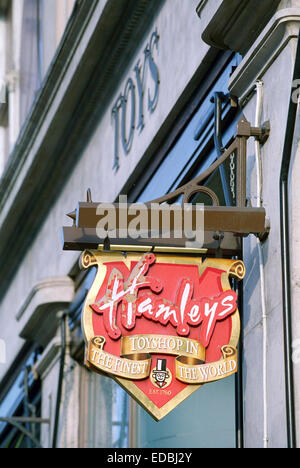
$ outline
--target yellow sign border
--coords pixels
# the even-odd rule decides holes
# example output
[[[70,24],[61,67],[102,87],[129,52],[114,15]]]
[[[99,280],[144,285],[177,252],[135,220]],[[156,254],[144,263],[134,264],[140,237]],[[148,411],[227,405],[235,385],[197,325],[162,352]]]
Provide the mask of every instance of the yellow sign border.
[[[105,263],[118,262],[123,262],[129,270],[132,262],[138,262],[140,259],[140,254],[132,253],[123,254],[118,252],[106,252],[87,250],[82,254],[80,261],[81,265],[85,270],[96,265],[97,273],[92,286],[88,293],[84,306],[82,317],[82,328],[85,341],[87,346],[95,336],[93,329],[93,314],[90,305],[93,304],[98,293],[99,287],[103,282],[106,276],[106,270]],[[203,260],[199,257],[162,254],[156,254],[156,263],[161,264],[176,264],[198,265],[199,277],[204,273],[205,269],[209,267],[224,270],[221,279],[222,287],[223,291],[231,290],[229,276],[233,276],[240,280],[244,278],[245,274],[245,267],[243,262],[239,260],[221,259],[209,259]],[[112,378],[157,421],[161,420],[187,398],[200,388],[202,384],[198,385],[194,384],[187,387],[161,408],[157,408],[155,404],[130,380],[113,376]],[[229,343],[224,343],[224,345],[237,349],[240,333],[240,317],[238,309],[232,316],[232,331]]]

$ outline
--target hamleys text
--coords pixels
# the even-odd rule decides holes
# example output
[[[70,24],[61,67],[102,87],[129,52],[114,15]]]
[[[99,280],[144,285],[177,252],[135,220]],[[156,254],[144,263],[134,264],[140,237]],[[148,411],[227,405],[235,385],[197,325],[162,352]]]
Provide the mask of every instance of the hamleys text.
[[[237,297],[234,291],[225,291],[212,298],[204,297],[198,299],[194,298],[194,283],[189,279],[182,279],[177,294],[175,303],[159,296],[163,289],[163,285],[161,281],[147,275],[151,265],[155,263],[156,259],[155,254],[146,254],[132,271],[126,283],[119,269],[115,269],[111,272],[108,282],[105,296],[90,307],[97,313],[102,314],[105,328],[110,338],[117,340],[122,336],[122,331],[117,325],[117,314],[120,313],[122,326],[127,330],[131,330],[135,327],[137,318],[144,317],[149,320],[165,325],[172,324],[179,336],[188,336],[190,332],[190,326],[197,327],[201,325],[200,342],[204,347],[208,347],[217,322],[223,320],[233,314],[237,307]],[[143,291],[139,294],[140,289],[150,289],[151,293]]]

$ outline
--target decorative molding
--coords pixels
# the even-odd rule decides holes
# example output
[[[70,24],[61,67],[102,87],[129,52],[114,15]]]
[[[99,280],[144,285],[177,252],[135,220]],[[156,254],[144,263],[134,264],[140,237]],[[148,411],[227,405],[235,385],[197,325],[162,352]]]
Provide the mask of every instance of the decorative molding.
[[[43,381],[50,372],[59,359],[60,355],[61,343],[61,339],[58,337],[54,337],[48,345],[41,356],[36,364],[34,365],[33,372],[40,376]]]
[[[263,79],[264,75],[287,45],[293,39],[297,39],[299,34],[300,16],[300,8],[291,8],[278,11],[260,35],[231,77],[229,84],[229,89],[231,93],[239,98],[241,105],[245,102],[255,87],[255,82],[259,79]]]
[[[30,293],[25,302],[16,316],[16,320],[20,321],[26,311],[31,303],[35,300],[40,303],[45,302],[45,298],[48,298],[48,294],[52,295],[54,290],[55,293],[52,297],[56,299],[50,302],[57,302],[58,295],[55,291],[59,291],[62,287],[64,288],[68,288],[69,292],[67,298],[71,297],[71,299],[65,302],[69,302],[73,299],[74,287],[72,280],[68,277],[57,277],[55,278],[47,279],[43,280],[36,284]]]
[[[20,334],[21,338],[32,341],[44,346],[48,343],[55,333],[58,325],[57,312],[67,307],[73,299],[74,295],[74,285],[72,280],[68,277],[59,277],[45,280],[36,284],[30,293],[16,317],[17,321],[20,321],[22,328]]]
[[[201,14],[203,10],[208,2],[208,0],[201,0],[201,1],[198,6],[197,5],[196,11],[199,17],[201,18]]]
[[[224,0],[203,33],[202,38],[206,43],[219,49],[232,50],[241,54],[245,54],[275,12],[281,0],[229,0]]]

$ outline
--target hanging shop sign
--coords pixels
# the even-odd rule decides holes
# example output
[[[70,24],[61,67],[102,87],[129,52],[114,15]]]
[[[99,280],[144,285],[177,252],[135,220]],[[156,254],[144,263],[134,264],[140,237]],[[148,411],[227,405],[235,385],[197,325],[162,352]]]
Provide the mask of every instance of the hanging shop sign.
[[[74,223],[62,229],[63,250],[82,251],[81,264],[84,269],[97,267],[97,273],[86,299],[82,316],[82,326],[86,344],[85,363],[91,370],[113,378],[158,421],[203,385],[229,377],[238,371],[237,347],[240,333],[240,322],[236,292],[231,289],[230,276],[240,281],[246,276],[243,261],[231,259],[241,256],[241,238],[254,234],[262,240],[267,238],[271,228],[264,208],[247,207],[247,140],[253,136],[263,144],[270,130],[267,124],[260,128],[252,127],[243,115],[238,123],[236,137],[213,164],[196,178],[168,194],[139,207],[129,208],[122,197],[119,203],[105,205],[94,203],[89,189],[86,202],[79,202],[76,209],[67,215]],[[203,183],[228,160],[235,161],[237,168],[234,190],[236,206],[221,206],[217,194]],[[204,193],[211,198],[212,206],[201,207],[201,217],[197,218],[197,206],[192,205],[185,211],[196,193]],[[181,209],[170,208],[179,198],[183,199]],[[157,45],[158,37],[153,34],[150,51]],[[190,227],[185,230],[185,214],[189,213]],[[197,237],[197,233],[202,231],[203,236]],[[153,229],[152,219],[157,220]]]
[[[87,250],[80,256],[83,269],[97,267],[97,274],[85,302],[82,320],[83,331],[86,343],[85,364],[92,370],[113,378],[158,421],[204,384],[224,379],[238,371],[237,348],[240,331],[240,320],[237,305],[237,293],[230,288],[230,275],[240,280],[246,275],[243,261],[220,259],[202,259],[198,257],[147,253],[143,254],[106,252]]]

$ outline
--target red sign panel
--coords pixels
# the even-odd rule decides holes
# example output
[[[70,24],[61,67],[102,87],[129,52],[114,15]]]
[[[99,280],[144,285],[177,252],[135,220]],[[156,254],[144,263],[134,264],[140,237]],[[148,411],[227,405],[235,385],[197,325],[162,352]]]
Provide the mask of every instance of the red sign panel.
[[[239,337],[240,325],[236,293],[230,289],[229,275],[242,279],[245,273],[244,264],[240,261],[214,259],[203,262],[200,258],[149,254],[141,255],[129,254],[125,257],[119,254],[85,251],[82,256],[83,268],[98,266],[96,278],[86,300],[83,315],[83,329],[86,341],[86,365],[95,371],[113,377],[158,421],[203,384],[228,377],[237,371],[237,346]]]

